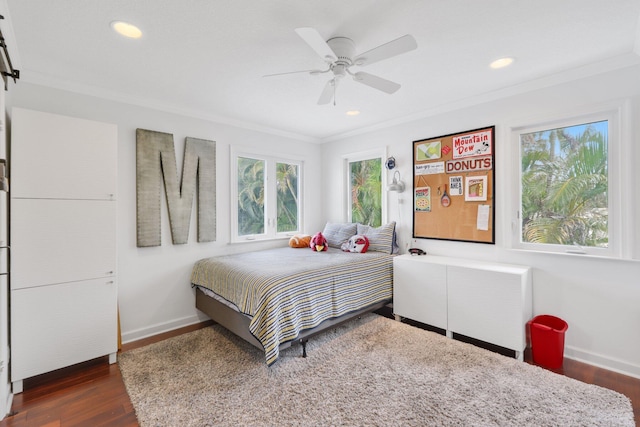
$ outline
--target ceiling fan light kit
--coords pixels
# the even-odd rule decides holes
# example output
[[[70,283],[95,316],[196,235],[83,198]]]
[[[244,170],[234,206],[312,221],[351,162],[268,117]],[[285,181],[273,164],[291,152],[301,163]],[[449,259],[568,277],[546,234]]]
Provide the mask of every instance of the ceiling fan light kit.
[[[327,70],[309,70],[275,74],[268,75],[264,77],[304,72],[314,75],[331,72],[333,76],[326,84],[318,100],[319,105],[329,104],[333,99],[333,104],[336,105],[336,92],[339,81],[348,75],[355,81],[389,94],[395,93],[402,85],[362,71],[352,72],[349,67],[356,66],[361,67],[402,54],[417,48],[417,43],[412,35],[406,35],[365,52],[356,56],[355,41],[346,37],[333,37],[326,41],[322,37],[315,29],[306,27],[295,29],[296,33],[328,64]]]

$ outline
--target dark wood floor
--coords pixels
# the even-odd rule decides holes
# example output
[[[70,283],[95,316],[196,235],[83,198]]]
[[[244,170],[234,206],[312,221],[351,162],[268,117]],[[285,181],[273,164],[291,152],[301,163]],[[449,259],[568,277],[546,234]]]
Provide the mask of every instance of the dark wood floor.
[[[24,392],[15,396],[11,415],[0,421],[0,427],[11,426],[65,427],[70,426],[138,426],[133,407],[125,389],[117,363],[109,366],[107,357],[105,357],[39,376],[24,381]],[[640,380],[571,360],[565,359],[564,366],[554,372],[588,383],[596,384],[625,394],[632,400],[636,425],[640,425]],[[209,326],[209,321],[122,346],[122,351],[126,351],[204,327]],[[532,363],[530,352],[525,352],[526,363]]]

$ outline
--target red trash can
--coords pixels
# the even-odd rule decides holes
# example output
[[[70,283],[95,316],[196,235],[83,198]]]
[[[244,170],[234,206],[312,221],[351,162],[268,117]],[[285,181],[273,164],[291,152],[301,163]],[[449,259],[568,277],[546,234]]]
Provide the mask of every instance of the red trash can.
[[[563,363],[565,333],[568,328],[568,324],[563,320],[557,317],[549,315],[538,315],[528,322],[531,342],[533,360],[535,364],[548,368],[554,369],[561,368]]]

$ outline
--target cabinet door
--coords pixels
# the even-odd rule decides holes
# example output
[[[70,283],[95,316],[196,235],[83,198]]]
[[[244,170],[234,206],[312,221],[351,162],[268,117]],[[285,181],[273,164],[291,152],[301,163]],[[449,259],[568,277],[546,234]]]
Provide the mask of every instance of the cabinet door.
[[[116,286],[113,277],[93,280],[16,290],[11,291],[11,329],[11,365],[12,381],[17,381],[77,363],[117,352],[117,307]]]
[[[9,296],[8,274],[7,270],[8,256],[8,247],[0,248],[0,317],[0,410],[0,420],[11,409],[7,405],[9,394],[9,354]]]
[[[7,218],[8,214],[7,193],[3,191],[0,191],[0,247],[4,246],[8,246],[8,223]]]
[[[10,409],[7,404],[10,390],[8,385],[9,383],[9,338],[8,324],[9,320],[8,315],[8,300],[9,296],[7,274],[0,274],[0,313],[2,313],[2,317],[0,320],[0,420],[4,417]]]
[[[448,266],[448,306],[449,314],[448,323],[450,331],[518,351],[524,350],[525,335],[525,326],[523,322],[523,275],[482,268],[468,268],[456,266]]]
[[[15,289],[109,276],[115,275],[116,259],[116,203],[112,201],[82,200],[50,200],[14,199],[11,206],[11,229],[12,233],[11,264],[11,288]]]
[[[395,314],[404,317],[447,330],[447,281],[446,265],[424,262],[424,258],[399,256],[394,259],[394,297],[393,306]]]
[[[30,198],[54,198],[115,200],[117,181],[117,125],[115,125],[19,108],[12,108],[11,160],[11,197]]]

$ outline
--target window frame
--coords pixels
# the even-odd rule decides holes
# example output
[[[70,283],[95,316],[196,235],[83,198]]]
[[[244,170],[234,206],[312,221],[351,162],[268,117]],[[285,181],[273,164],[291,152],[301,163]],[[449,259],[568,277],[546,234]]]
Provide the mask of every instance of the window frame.
[[[622,127],[621,118],[624,112],[621,104],[615,104],[568,114],[557,114],[553,116],[510,127],[509,139],[512,145],[512,174],[516,179],[511,180],[512,184],[512,191],[510,247],[513,249],[544,253],[613,258],[631,258],[630,251],[626,250],[625,237],[621,231],[625,225],[624,218],[631,208],[630,203],[624,204],[622,196],[623,192],[630,190],[624,179],[627,167],[622,161],[624,150],[623,136],[627,134]],[[522,242],[522,166],[521,161],[522,157],[520,135],[526,133],[537,132],[607,120],[608,126],[607,156],[608,214],[608,229],[609,239],[607,248],[587,247],[551,244],[543,244],[526,242]]]
[[[230,147],[230,217],[231,221],[230,234],[230,242],[235,243],[289,238],[294,235],[303,232],[303,217],[304,197],[303,193],[304,171],[304,161],[299,158],[277,154],[264,154],[251,149]],[[265,194],[264,211],[264,233],[259,234],[239,235],[238,218],[238,158],[248,158],[265,162],[264,171],[264,190]],[[298,228],[292,231],[278,232],[277,213],[277,163],[291,164],[298,166],[297,188],[298,192],[297,221]]]
[[[343,178],[344,188],[345,212],[345,217],[347,222],[353,222],[352,213],[351,183],[350,168],[350,163],[367,160],[379,159],[381,163],[381,225],[388,223],[387,201],[387,197],[385,197],[387,184],[387,177],[385,163],[387,156],[386,149],[381,149],[347,154],[343,156]]]

